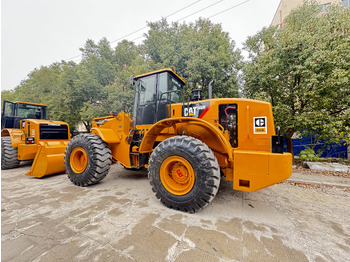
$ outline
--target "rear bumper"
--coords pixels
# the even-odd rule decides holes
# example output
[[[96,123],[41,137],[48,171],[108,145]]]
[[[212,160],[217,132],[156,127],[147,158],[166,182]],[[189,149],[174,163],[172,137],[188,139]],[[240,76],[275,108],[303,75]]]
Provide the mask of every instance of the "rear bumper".
[[[236,150],[238,151],[234,151],[234,164],[233,187],[236,190],[251,192],[270,186],[288,179],[292,173],[292,155],[289,153],[280,154],[268,152],[250,151]]]

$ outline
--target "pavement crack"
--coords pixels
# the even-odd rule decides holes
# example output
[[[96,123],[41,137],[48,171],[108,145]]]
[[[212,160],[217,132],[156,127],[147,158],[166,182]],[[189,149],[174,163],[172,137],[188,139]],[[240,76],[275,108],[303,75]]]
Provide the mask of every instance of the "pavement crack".
[[[60,241],[63,239],[59,238],[53,238],[45,236],[40,236],[32,234],[25,233],[21,233],[22,235],[36,238],[40,238],[48,240],[56,241]]]

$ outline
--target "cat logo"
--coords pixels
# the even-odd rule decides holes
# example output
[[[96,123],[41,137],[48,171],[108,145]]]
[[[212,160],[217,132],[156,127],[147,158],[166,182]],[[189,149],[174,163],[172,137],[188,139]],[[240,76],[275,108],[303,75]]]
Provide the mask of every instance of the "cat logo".
[[[185,117],[189,117],[202,118],[207,112],[210,108],[210,104],[207,100],[206,102],[192,103],[194,104],[184,105],[183,108],[183,116]]]
[[[199,113],[199,111],[205,109],[205,107],[204,106],[196,105],[192,106],[192,105],[188,108],[184,108],[184,116],[197,117],[198,117]]]
[[[267,134],[267,121],[266,117],[254,117],[254,134]]]

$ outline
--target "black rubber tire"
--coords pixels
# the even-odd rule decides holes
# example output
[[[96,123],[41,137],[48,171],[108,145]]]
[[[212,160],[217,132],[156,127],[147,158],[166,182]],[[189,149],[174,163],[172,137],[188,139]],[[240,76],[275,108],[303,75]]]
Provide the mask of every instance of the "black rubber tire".
[[[84,187],[95,184],[102,180],[109,172],[112,160],[111,151],[108,144],[103,141],[99,136],[90,134],[82,134],[84,135],[79,135],[72,138],[67,147],[65,153],[65,166],[68,177],[75,185]],[[73,150],[78,147],[83,148],[87,154],[87,159],[88,163],[85,169],[82,173],[75,173],[72,169],[70,161],[70,156]]]
[[[18,160],[18,148],[16,147],[12,147],[11,143],[11,139],[10,135],[5,137],[1,137],[1,169],[3,170],[8,169],[15,168],[19,167],[20,163],[20,160]]]
[[[214,198],[219,188],[220,180],[220,169],[216,157],[208,146],[201,141],[192,137],[186,136],[176,136],[162,141],[155,149],[151,155],[149,163],[149,171],[148,175],[153,192],[155,192],[158,199],[166,206],[170,208],[186,212],[193,213],[207,206]],[[169,192],[162,184],[160,176],[160,169],[163,162],[170,156],[179,156],[187,160],[191,165],[193,169],[195,177],[195,181],[191,191],[184,195],[176,195]]]

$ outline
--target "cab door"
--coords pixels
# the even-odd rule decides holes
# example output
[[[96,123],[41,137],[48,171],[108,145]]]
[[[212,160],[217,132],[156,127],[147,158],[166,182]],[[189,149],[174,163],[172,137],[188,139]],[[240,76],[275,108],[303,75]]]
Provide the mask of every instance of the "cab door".
[[[1,118],[1,129],[6,128],[19,128],[19,126],[17,127],[15,127],[15,117],[16,103],[13,103],[8,101],[4,101],[3,106],[3,108]]]
[[[151,75],[139,79],[137,82],[137,91],[135,95],[135,104],[136,108],[134,108],[134,113],[136,113],[136,125],[154,124],[155,120],[156,102],[156,75]]]

